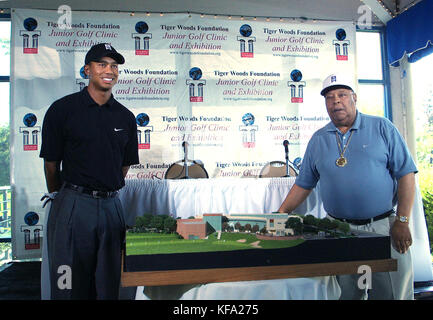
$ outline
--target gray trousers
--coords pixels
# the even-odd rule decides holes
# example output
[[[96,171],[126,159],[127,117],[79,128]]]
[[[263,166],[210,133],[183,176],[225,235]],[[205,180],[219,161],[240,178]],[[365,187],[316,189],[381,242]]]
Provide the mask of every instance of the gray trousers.
[[[401,254],[395,250],[391,243],[391,258],[397,260],[398,270],[393,272],[377,272],[372,274],[371,288],[367,291],[358,289],[358,281],[361,275],[338,275],[337,279],[342,291],[341,300],[404,300],[414,300],[414,293],[413,284],[414,278],[410,248],[406,253]],[[350,225],[352,229],[367,231],[385,235],[390,235],[390,230],[395,220],[395,215],[363,226]]]
[[[62,188],[52,203],[48,220],[47,229],[48,250],[51,290],[51,299],[118,299],[119,294],[121,263],[121,251],[124,245],[126,229],[121,204],[118,197],[110,198],[97,198],[68,189]]]

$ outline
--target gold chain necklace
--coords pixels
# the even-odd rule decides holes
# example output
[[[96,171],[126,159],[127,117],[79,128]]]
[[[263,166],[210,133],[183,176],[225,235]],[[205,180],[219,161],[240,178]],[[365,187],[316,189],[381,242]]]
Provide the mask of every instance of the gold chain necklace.
[[[347,160],[344,156],[344,154],[350,142],[352,135],[354,131],[352,130],[347,142],[347,143],[342,151],[340,142],[337,131],[335,132],[336,136],[337,143],[340,155],[340,156],[336,161],[336,165],[339,167],[343,167],[347,164]]]

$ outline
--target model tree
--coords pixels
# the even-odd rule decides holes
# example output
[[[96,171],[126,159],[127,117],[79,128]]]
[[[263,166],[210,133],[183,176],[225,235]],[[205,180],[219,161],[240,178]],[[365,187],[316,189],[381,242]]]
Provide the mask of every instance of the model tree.
[[[306,225],[316,226],[317,227],[319,223],[320,219],[318,219],[312,215],[310,214],[303,216],[303,223]]]
[[[136,217],[135,224],[135,228],[134,226],[135,231],[142,232],[143,232],[148,228],[150,227],[150,223],[153,216],[152,214],[144,214],[141,216]]]
[[[303,231],[303,224],[299,218],[291,217],[290,219],[289,217],[285,224],[286,228],[291,228],[294,232],[295,235],[301,234]]]
[[[163,217],[160,215],[154,215],[151,220],[150,225],[151,228],[156,228],[154,229],[162,230],[163,228],[164,217]]]
[[[345,234],[349,234],[350,232],[350,225],[348,223],[344,222],[340,222],[338,228],[338,230]]]
[[[333,224],[329,218],[322,218],[324,219],[320,219],[319,222],[318,227],[323,230],[328,230],[332,229],[333,225]]]
[[[164,226],[164,230],[167,232],[171,233],[176,231],[177,224],[177,220],[170,216],[167,216],[164,220],[163,224]]]
[[[255,233],[257,233],[259,230],[259,225],[255,224],[252,228],[252,232]]]

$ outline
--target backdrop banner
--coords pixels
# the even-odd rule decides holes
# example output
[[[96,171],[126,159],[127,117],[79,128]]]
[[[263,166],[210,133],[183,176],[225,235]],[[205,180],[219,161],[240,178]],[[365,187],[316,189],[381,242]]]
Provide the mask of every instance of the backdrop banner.
[[[169,166],[184,157],[183,142],[189,142],[188,158],[201,161],[211,178],[253,178],[258,176],[262,168],[270,161],[285,161],[283,141],[289,141],[289,158],[295,167],[300,164],[307,144],[312,134],[329,121],[323,98],[319,94],[324,78],[335,71],[356,75],[355,52],[355,25],[350,22],[336,22],[290,21],[274,22],[234,19],[187,14],[134,14],[114,12],[72,12],[72,21],[65,27],[59,23],[62,17],[57,11],[14,9],[12,13],[11,127],[12,145],[13,230],[13,254],[15,259],[40,258],[42,239],[45,228],[40,198],[46,191],[43,167],[43,159],[39,158],[43,117],[48,108],[55,100],[84,88],[88,82],[83,73],[84,57],[91,45],[103,42],[109,43],[125,57],[126,63],[119,66],[119,80],[113,91],[115,98],[133,112],[136,118],[141,163],[131,167],[127,179],[162,179]]]

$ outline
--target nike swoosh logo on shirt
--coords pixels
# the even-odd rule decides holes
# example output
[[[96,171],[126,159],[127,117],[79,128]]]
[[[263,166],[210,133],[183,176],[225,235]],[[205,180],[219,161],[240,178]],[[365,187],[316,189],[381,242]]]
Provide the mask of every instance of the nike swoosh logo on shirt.
[[[114,131],[118,132],[119,131],[123,131],[123,129],[114,128]]]

